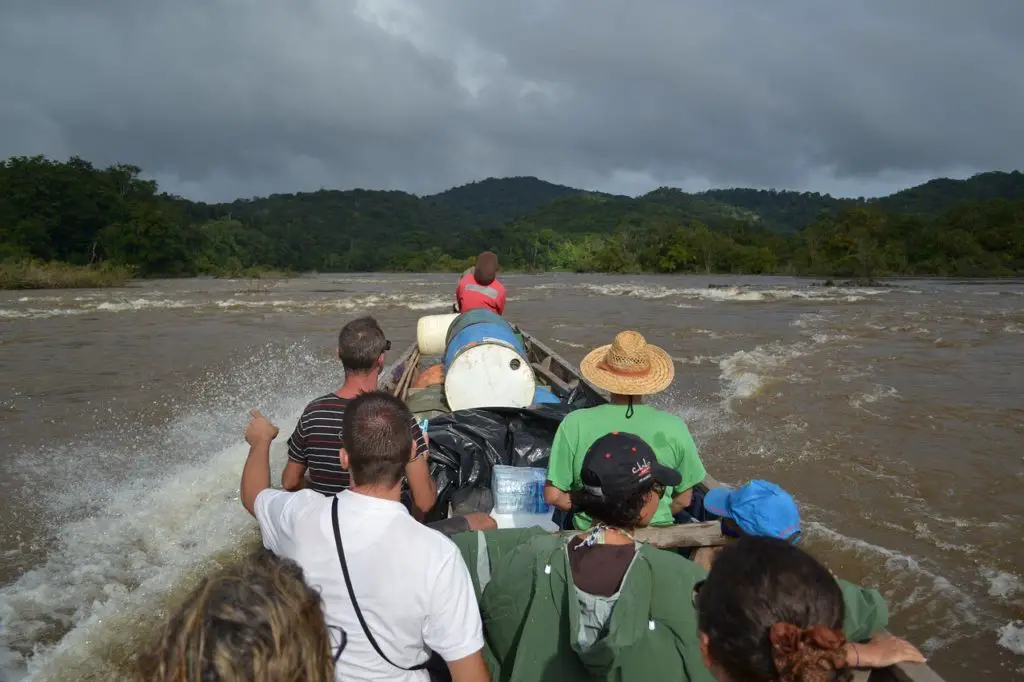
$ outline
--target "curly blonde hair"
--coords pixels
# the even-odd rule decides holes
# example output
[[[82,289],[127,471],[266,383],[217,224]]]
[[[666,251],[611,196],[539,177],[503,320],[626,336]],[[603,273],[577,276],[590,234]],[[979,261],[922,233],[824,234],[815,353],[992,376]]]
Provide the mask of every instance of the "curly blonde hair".
[[[205,579],[168,621],[151,653],[142,658],[140,673],[146,682],[331,682],[334,678],[335,660],[319,593],[305,584],[301,568],[293,561],[279,558],[262,548],[241,562]]]

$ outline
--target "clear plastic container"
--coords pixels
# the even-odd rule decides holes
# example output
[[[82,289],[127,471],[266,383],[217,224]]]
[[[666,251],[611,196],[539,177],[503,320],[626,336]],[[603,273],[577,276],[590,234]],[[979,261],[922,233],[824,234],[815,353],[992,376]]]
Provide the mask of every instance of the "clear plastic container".
[[[501,514],[517,513],[548,514],[552,513],[552,507],[544,502],[543,490],[546,477],[546,470],[542,468],[495,465],[492,472],[492,489],[494,496],[494,512]]]

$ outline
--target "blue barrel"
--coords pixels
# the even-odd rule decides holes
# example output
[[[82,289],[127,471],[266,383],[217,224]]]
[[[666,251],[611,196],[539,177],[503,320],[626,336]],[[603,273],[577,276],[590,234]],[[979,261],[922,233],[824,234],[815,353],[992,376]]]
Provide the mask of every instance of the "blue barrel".
[[[525,362],[525,349],[521,341],[510,324],[495,315],[499,322],[481,322],[466,326],[455,334],[447,344],[443,360],[446,373],[460,350],[467,346],[491,340],[504,342],[522,354]],[[453,326],[458,323],[457,319]]]
[[[450,344],[454,337],[466,328],[470,326],[483,323],[496,324],[508,324],[500,315],[488,309],[474,309],[461,314],[452,322],[447,331],[446,336],[446,347]]]
[[[542,386],[538,386],[535,391],[533,402],[534,405],[545,404],[554,404],[561,403],[561,400],[549,389]]]

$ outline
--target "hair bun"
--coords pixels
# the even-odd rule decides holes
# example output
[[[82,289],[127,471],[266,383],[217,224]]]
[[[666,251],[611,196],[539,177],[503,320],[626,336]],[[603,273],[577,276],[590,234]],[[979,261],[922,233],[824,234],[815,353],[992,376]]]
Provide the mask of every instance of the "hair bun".
[[[840,632],[824,626],[818,625],[803,629],[793,624],[780,622],[773,625],[769,632],[773,660],[781,682],[831,682],[834,671],[845,666],[845,653],[843,648],[846,642],[844,635]]]

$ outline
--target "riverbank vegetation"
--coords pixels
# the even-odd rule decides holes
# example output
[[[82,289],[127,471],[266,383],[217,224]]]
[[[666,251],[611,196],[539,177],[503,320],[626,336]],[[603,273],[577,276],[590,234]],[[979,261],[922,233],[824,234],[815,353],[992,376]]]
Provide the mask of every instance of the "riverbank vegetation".
[[[966,180],[938,180],[879,199],[843,199],[815,193],[725,188],[696,194],[664,187],[637,198],[583,191],[530,178],[487,179],[424,198],[398,191],[328,190],[207,204],[165,194],[135,166],[120,164],[101,169],[78,157],[63,162],[37,157],[14,157],[0,164],[0,262],[7,263],[0,287],[16,282],[71,282],[72,273],[96,282],[114,282],[131,271],[141,277],[203,275],[254,277],[265,271],[462,271],[480,250],[493,249],[508,269],[616,272],[799,274],[827,277],[934,276],[1000,276],[1024,274],[1024,173],[985,173]]]
[[[28,260],[0,262],[0,289],[55,289],[117,287],[123,286],[131,279],[133,274],[130,268],[105,262],[97,265],[78,266],[57,262],[43,262]]]

